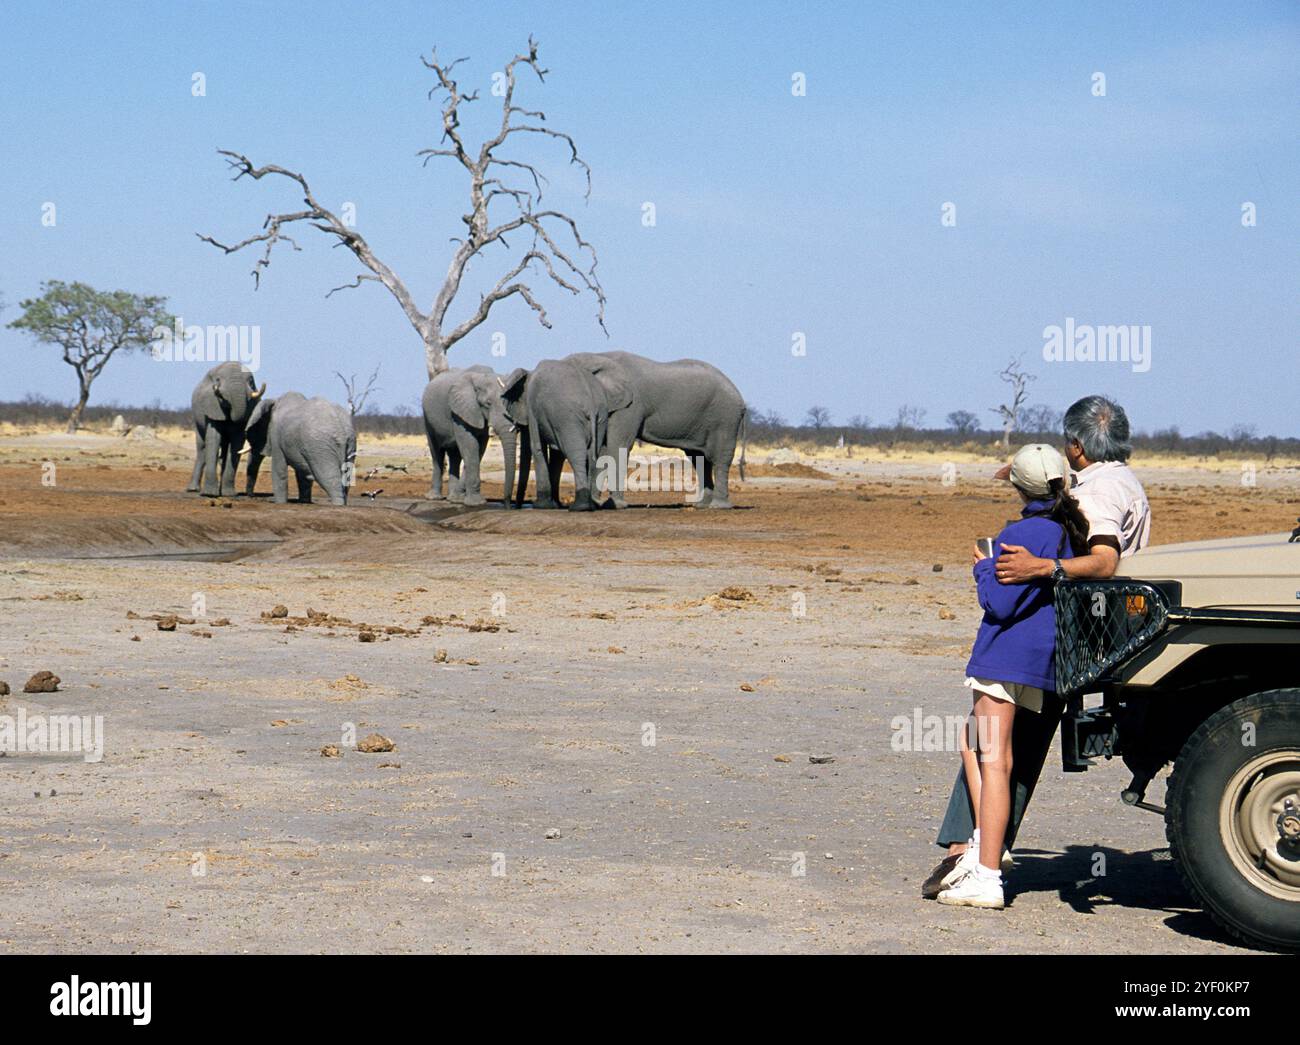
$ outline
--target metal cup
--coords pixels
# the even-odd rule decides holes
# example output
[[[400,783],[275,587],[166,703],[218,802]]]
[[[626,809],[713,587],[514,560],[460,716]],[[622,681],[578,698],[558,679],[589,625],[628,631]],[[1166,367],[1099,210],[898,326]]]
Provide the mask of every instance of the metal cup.
[[[996,542],[996,538],[988,538],[987,537],[977,539],[976,544],[982,555],[987,558],[993,558],[995,554],[994,550]]]

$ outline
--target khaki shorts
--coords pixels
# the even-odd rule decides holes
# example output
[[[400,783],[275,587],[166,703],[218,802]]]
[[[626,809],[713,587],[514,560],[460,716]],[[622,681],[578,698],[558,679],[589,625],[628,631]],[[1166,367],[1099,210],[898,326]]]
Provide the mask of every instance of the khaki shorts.
[[[989,696],[996,700],[1014,703],[1017,707],[1038,713],[1042,712],[1044,692],[1041,688],[1013,682],[1002,682],[969,676],[965,680],[964,685],[972,690]]]

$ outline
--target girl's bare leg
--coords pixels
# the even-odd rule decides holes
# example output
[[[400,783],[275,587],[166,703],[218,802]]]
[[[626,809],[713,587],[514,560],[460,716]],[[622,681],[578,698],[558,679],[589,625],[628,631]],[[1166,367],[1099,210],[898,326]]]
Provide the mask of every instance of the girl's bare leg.
[[[975,704],[975,713],[978,723],[978,764],[981,775],[977,821],[980,831],[979,863],[986,869],[1000,870],[1003,845],[1011,808],[1010,777],[1012,765],[1012,731],[1016,708],[1012,703],[997,700],[981,694]]]

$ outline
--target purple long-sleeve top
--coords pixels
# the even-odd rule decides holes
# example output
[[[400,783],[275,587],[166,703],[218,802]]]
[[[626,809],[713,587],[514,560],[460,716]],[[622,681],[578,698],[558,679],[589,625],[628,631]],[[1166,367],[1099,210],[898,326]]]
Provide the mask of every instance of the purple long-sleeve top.
[[[995,681],[1021,683],[1054,692],[1056,685],[1053,659],[1055,638],[1053,583],[1047,578],[1020,584],[1000,584],[993,569],[1001,544],[1023,545],[1031,554],[1045,558],[1068,558],[1072,556],[1068,541],[1063,540],[1063,526],[1039,514],[1050,510],[1051,502],[1045,500],[1026,503],[1020,519],[1008,524],[996,538],[994,557],[979,560],[973,567],[983,617],[966,670],[968,675]]]

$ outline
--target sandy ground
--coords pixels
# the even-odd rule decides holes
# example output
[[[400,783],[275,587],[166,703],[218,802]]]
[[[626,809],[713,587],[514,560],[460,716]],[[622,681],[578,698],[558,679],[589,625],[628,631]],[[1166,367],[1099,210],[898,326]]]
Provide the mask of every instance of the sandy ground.
[[[346,509],[185,496],[191,451],[181,439],[134,441],[103,436],[11,435],[0,439],[0,674],[13,688],[0,713],[103,715],[104,759],[14,753],[0,760],[0,885],[7,906],[0,943],[8,951],[543,951],[1238,952],[1182,892],[1156,816],[1121,807],[1124,767],[1113,763],[1073,777],[1049,769],[1021,836],[1006,912],[957,912],[917,898],[957,760],[952,751],[896,750],[897,719],[963,713],[962,667],[979,618],[967,567],[971,538],[995,532],[1012,507],[983,460],[835,457],[776,467],[751,448],[751,479],[735,487],[736,512],[683,510],[680,493],[643,495],[627,513],[464,511],[422,501],[429,465],[415,440],[361,445],[361,488],[385,492]],[[1254,485],[1242,485],[1239,466],[1138,465],[1151,493],[1158,541],[1291,529],[1300,510],[1294,465],[1258,469]],[[39,669],[61,676],[60,692],[22,695],[21,684]],[[349,743],[376,731],[396,742],[394,752],[365,754]],[[176,631],[160,631],[151,615],[179,615]],[[282,603],[288,618],[262,616]]]

